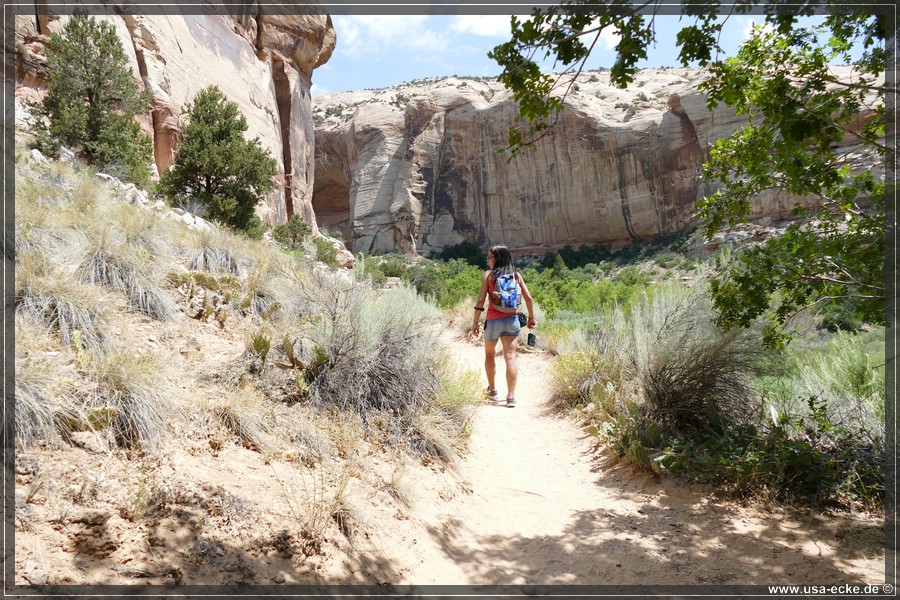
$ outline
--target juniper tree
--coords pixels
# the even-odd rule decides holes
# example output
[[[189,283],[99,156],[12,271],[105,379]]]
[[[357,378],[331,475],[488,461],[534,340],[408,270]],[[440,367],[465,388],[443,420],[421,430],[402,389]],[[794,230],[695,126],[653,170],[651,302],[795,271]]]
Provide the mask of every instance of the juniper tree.
[[[273,178],[276,172],[276,162],[269,151],[262,147],[258,138],[246,140],[243,133],[249,128],[246,119],[235,102],[228,100],[218,87],[213,85],[202,90],[183,108],[188,120],[183,129],[183,139],[175,157],[174,166],[161,177],[159,190],[175,204],[199,203],[206,211],[205,216],[246,232],[253,237],[261,236],[261,224],[254,211],[257,202],[274,187]]]
[[[53,155],[60,144],[75,150],[90,163],[111,173],[138,184],[149,182],[152,143],[148,135],[142,134],[135,117],[150,107],[150,97],[134,81],[123,46],[111,23],[90,17],[83,12],[76,12],[66,23],[60,33],[51,33],[51,43],[47,50],[47,62],[50,78],[44,100],[33,106],[40,117],[35,124],[39,148]]]

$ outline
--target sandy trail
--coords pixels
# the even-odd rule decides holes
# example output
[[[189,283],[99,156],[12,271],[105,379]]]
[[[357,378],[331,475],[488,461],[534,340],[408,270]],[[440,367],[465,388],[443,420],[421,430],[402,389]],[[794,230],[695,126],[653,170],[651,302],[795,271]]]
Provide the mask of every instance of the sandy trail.
[[[308,583],[426,585],[561,584],[875,584],[885,582],[884,518],[741,507],[716,500],[705,490],[665,476],[657,479],[597,451],[579,423],[545,413],[553,358],[539,351],[519,354],[518,406],[512,409],[483,402],[474,410],[468,451],[451,469],[434,461],[391,455],[359,443],[360,454],[346,495],[359,526],[352,539],[337,531],[324,536],[321,553],[283,552],[275,542],[300,521],[296,507],[327,505],[325,472],[275,458],[266,463],[260,453],[230,441],[211,451],[210,440],[179,438],[159,464],[146,467],[166,487],[173,509],[130,520],[121,516],[120,503],[135,494],[136,464],[116,457],[90,435],[81,439],[86,445],[47,450],[32,458],[57,488],[24,471],[16,477],[16,581],[139,585],[147,581],[127,573],[135,564],[157,574],[152,583],[170,582],[167,573],[181,572],[184,584],[266,584],[280,574],[287,585]],[[463,369],[483,374],[483,349],[446,331],[442,340]],[[63,494],[91,480],[114,500],[86,500],[76,505]],[[215,346],[221,332],[211,329],[193,342],[196,354]],[[237,332],[213,360],[224,360],[239,353],[243,341]],[[219,548],[210,559],[196,553],[201,537]],[[497,380],[501,397],[505,397],[505,365],[497,358]],[[98,528],[84,525],[83,514],[107,517]]]
[[[518,406],[513,409],[486,403],[475,414],[470,451],[457,470],[462,493],[446,494],[447,503],[416,503],[411,511],[426,525],[430,535],[409,545],[411,563],[403,572],[402,584],[667,584],[884,583],[884,544],[880,521],[748,508],[711,500],[708,491],[665,477],[657,479],[595,452],[587,435],[574,421],[548,415],[544,404],[548,397],[551,357],[541,352],[519,353]],[[455,356],[465,367],[482,372],[483,349],[460,339],[448,339]],[[496,358],[499,396],[505,397],[505,368],[501,357]]]

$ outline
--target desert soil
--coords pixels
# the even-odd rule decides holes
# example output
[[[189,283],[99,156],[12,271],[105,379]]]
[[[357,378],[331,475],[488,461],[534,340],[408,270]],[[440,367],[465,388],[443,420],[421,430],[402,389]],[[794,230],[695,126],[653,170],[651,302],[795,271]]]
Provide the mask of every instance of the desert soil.
[[[361,449],[359,467],[344,490],[348,527],[325,523],[321,540],[302,540],[293,524],[311,500],[327,500],[336,488],[328,477],[308,475],[283,452],[264,455],[228,440],[183,443],[139,468],[88,437],[70,449],[39,449],[17,459],[15,565],[18,584],[215,584],[328,583],[351,584],[659,584],[884,583],[883,518],[862,514],[821,514],[768,506],[743,506],[717,499],[708,489],[638,471],[597,448],[578,422],[546,412],[552,357],[540,350],[520,353],[517,408],[484,402],[473,411],[469,449],[450,466],[411,460],[401,463],[376,448]],[[191,348],[181,349],[186,359],[233,360],[243,347],[239,334],[225,341],[211,324],[207,333],[194,333]],[[483,349],[447,331],[443,341],[463,368],[482,374]],[[152,481],[171,509],[134,518],[141,496],[141,481]],[[506,393],[503,360],[497,357],[499,395]],[[212,354],[203,348],[212,341],[221,349]],[[27,466],[40,463],[41,476]]]

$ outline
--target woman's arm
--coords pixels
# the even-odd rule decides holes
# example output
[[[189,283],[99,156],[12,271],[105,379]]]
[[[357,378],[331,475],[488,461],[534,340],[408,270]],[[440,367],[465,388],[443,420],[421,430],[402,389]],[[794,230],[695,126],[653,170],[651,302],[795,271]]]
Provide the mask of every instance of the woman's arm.
[[[528,312],[528,321],[527,328],[533,329],[536,325],[535,315],[533,303],[533,299],[524,281],[524,279],[518,271],[516,274]]]
[[[486,271],[483,275],[481,285],[478,296],[474,306],[474,312],[472,330],[472,335],[477,335],[479,331],[480,322],[488,289],[488,278],[490,274],[490,271]]]

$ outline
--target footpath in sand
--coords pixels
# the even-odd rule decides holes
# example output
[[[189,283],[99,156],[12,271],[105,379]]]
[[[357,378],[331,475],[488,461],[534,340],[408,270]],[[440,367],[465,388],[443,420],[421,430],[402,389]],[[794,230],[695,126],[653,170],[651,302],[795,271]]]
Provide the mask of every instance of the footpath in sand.
[[[475,413],[469,451],[449,478],[458,479],[462,492],[446,494],[446,502],[413,501],[410,516],[428,529],[429,535],[392,544],[393,561],[402,578],[391,583],[423,585],[535,584],[695,584],[738,585],[851,583],[876,584],[885,582],[883,523],[881,519],[790,511],[779,507],[745,507],[713,499],[709,490],[665,476],[656,478],[598,451],[583,429],[573,420],[547,414],[551,357],[542,352],[519,353],[518,407],[485,403]],[[448,335],[444,340],[464,367],[482,372],[482,347]],[[497,357],[497,384],[501,399],[506,394],[503,357]]]

